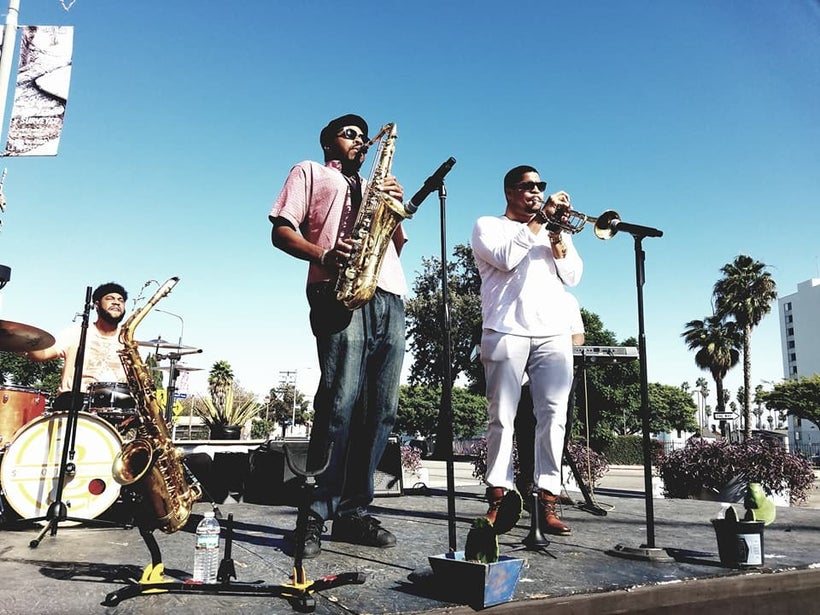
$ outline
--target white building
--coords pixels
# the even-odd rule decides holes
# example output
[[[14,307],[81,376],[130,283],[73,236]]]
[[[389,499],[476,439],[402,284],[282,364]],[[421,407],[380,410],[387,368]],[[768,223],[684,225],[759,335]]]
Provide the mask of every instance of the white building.
[[[794,378],[811,376],[820,372],[820,278],[813,278],[799,284],[795,293],[778,299],[784,378]],[[801,450],[810,455],[820,453],[820,430],[813,422],[788,416],[789,450]]]

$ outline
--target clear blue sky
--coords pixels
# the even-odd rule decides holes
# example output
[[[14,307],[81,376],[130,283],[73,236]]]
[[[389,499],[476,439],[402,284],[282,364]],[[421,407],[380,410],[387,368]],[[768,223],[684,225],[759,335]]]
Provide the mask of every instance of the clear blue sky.
[[[814,0],[558,2],[335,2],[80,0],[66,13],[57,0],[21,0],[20,25],[75,25],[72,83],[59,155],[52,158],[5,159],[7,207],[0,236],[0,263],[12,267],[12,280],[0,294],[2,318],[58,332],[82,309],[86,286],[117,279],[135,296],[146,281],[182,277],[175,290],[157,306],[182,318],[152,312],[137,331],[137,339],[178,339],[205,352],[185,362],[206,369],[191,378],[191,389],[203,388],[208,368],[218,359],[230,362],[241,384],[262,394],[278,383],[281,370],[299,370],[298,387],[311,395],[317,372],[303,291],[306,265],[271,248],[267,212],[293,163],[320,156],[318,131],[331,118],[351,111],[365,116],[373,127],[394,120],[400,132],[393,167],[409,198],[440,163],[453,155],[458,162],[447,178],[447,244],[467,243],[476,217],[504,212],[502,177],[509,168],[522,163],[536,165],[552,190],[567,189],[576,209],[593,216],[615,208],[623,220],[663,229],[663,239],[646,239],[645,307],[649,380],[674,385],[703,376],[680,337],[685,322],[711,314],[710,296],[721,267],[743,252],[769,265],[781,295],[795,292],[797,283],[818,275],[820,215],[820,4]],[[575,293],[621,339],[637,335],[634,242],[626,233],[603,243],[587,229],[575,238],[587,270]],[[440,205],[433,194],[405,227],[411,238],[403,258],[411,284],[423,258],[440,255]],[[776,306],[753,335],[753,384],[782,378]],[[742,382],[740,366],[726,380],[732,394]]]

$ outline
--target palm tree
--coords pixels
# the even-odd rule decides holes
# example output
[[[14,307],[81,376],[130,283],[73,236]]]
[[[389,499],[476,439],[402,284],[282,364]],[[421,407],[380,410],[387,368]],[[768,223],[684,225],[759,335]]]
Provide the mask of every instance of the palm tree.
[[[702,425],[706,426],[708,417],[703,415],[705,414],[704,410],[709,393],[708,381],[705,377],[700,377],[695,382],[696,390],[700,395],[700,404]]]
[[[686,323],[683,335],[689,350],[696,350],[695,359],[696,365],[702,369],[710,372],[715,382],[717,391],[717,407],[716,412],[724,412],[725,404],[723,381],[729,370],[739,362],[739,349],[741,342],[740,335],[734,322],[724,322],[717,314],[701,320],[693,320]]]
[[[208,382],[209,391],[211,399],[218,405],[222,405],[225,403],[227,394],[234,380],[234,375],[230,364],[226,361],[216,361],[213,365],[209,373]]]
[[[751,405],[752,401],[751,372],[751,332],[771,310],[771,305],[777,299],[776,283],[770,274],[766,271],[767,265],[746,255],[738,255],[733,262],[725,265],[721,270],[724,277],[716,282],[713,291],[715,302],[716,314],[723,319],[729,316],[733,317],[741,331],[743,354],[743,371],[745,395],[743,403],[744,429],[744,437],[749,438],[751,434]]]
[[[759,384],[755,387],[754,398],[755,408],[753,412],[757,418],[757,428],[762,430],[763,426],[762,416],[764,412],[763,405],[763,401],[762,396],[764,392],[763,384]]]

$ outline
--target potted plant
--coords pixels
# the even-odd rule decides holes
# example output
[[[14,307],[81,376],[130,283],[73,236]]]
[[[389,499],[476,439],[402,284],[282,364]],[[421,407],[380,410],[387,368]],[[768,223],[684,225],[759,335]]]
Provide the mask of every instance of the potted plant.
[[[196,415],[202,418],[203,422],[210,428],[211,439],[239,439],[243,425],[255,417],[261,412],[262,406],[252,395],[242,396],[237,396],[232,383],[226,391],[223,399],[215,399],[211,397],[201,397],[194,400],[193,410]]]

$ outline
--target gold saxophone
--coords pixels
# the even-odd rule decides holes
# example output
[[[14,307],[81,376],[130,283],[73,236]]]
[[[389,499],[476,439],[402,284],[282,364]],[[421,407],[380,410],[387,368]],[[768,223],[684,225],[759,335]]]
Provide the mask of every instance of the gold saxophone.
[[[344,266],[340,269],[336,285],[336,298],[351,310],[356,309],[371,299],[375,292],[383,258],[397,227],[401,221],[411,216],[401,202],[376,188],[389,174],[395,147],[397,132],[395,123],[389,123],[382,127],[378,135],[368,142],[367,146],[379,140],[379,146],[350,238],[353,242],[353,251]]]
[[[157,519],[157,527],[169,535],[184,526],[192,511],[192,505],[203,496],[199,483],[189,484],[181,460],[184,455],[182,450],[174,446],[164,416],[163,410],[156,397],[155,386],[148,369],[139,355],[139,347],[133,338],[136,327],[158,301],[168,294],[178,281],[179,277],[173,277],[160,287],[147,303],[133,313],[121,328],[119,338],[124,348],[118,351],[125,371],[130,391],[135,400],[140,422],[135,439],[124,444],[121,451],[114,460],[112,471],[114,480],[123,486],[139,482],[140,492],[150,506]]]

